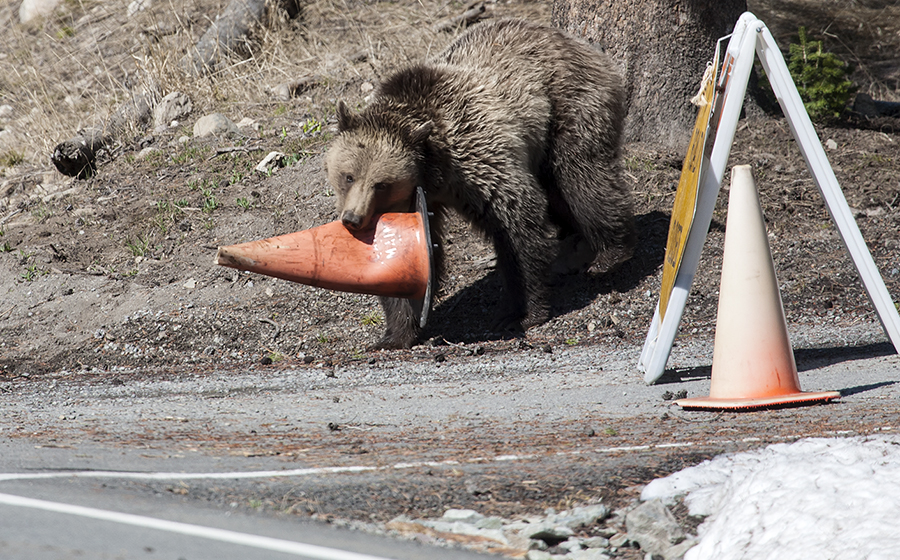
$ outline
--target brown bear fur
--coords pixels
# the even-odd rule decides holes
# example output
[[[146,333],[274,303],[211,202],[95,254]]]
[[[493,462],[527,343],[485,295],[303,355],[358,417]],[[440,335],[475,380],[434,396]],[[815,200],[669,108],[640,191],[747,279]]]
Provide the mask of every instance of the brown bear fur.
[[[513,20],[501,20],[475,26],[428,63],[411,66],[385,79],[370,105],[359,114],[350,113],[342,102],[338,108],[339,135],[326,156],[326,171],[337,195],[337,209],[341,220],[350,229],[367,228],[375,214],[413,210],[415,186],[423,186],[432,220],[432,238],[440,245],[441,223],[446,209],[453,209],[492,240],[504,284],[505,309],[494,327],[501,329],[528,328],[549,318],[548,285],[553,273],[585,269],[590,265],[605,269],[630,257],[635,238],[631,193],[621,178],[620,147],[626,103],[622,79],[606,56],[589,45],[558,30]],[[382,297],[388,329],[378,348],[411,347],[418,339],[418,329],[409,301]]]

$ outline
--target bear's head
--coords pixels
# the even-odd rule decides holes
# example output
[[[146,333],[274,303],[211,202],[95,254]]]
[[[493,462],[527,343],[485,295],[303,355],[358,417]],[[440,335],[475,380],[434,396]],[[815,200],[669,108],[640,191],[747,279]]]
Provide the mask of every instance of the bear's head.
[[[432,121],[413,127],[393,127],[378,123],[377,119],[368,119],[351,113],[344,103],[340,102],[337,110],[339,134],[326,155],[325,168],[328,179],[337,196],[337,210],[339,218],[348,229],[355,230],[365,229],[371,225],[373,216],[388,212],[407,212],[413,209],[416,186],[420,183],[419,161],[421,151],[420,146],[427,138],[433,127]]]

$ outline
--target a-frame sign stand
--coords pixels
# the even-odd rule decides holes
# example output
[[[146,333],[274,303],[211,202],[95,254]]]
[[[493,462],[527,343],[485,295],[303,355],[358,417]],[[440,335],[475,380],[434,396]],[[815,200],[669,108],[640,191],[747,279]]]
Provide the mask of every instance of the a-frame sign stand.
[[[670,353],[699,261],[728,159],[754,59],[758,56],[815,182],[838,229],[885,331],[896,350],[900,353],[900,317],[854,219],[774,38],[763,22],[747,11],[740,18],[729,41],[718,77],[712,72],[702,91],[708,105],[700,110],[679,185],[669,231],[660,298],[641,354],[639,366],[647,383],[653,383],[661,377]],[[719,70],[718,56],[711,69]]]

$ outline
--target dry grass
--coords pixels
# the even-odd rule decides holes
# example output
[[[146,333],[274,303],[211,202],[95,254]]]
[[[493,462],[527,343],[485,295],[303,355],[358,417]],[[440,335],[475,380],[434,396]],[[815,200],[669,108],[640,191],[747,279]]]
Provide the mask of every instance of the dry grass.
[[[419,60],[441,49],[454,35],[433,32],[432,24],[463,11],[464,5],[436,0],[385,2],[354,0],[314,1],[297,20],[278,18],[256,31],[242,56],[235,56],[213,75],[193,79],[180,70],[178,62],[228,0],[154,0],[148,9],[128,17],[128,0],[65,3],[53,16],[35,24],[16,23],[18,1],[0,0],[0,48],[0,103],[14,108],[0,123],[18,137],[9,152],[0,151],[0,260],[6,271],[0,278],[19,282],[6,296],[8,316],[0,326],[16,339],[17,349],[3,361],[17,368],[24,361],[46,360],[40,368],[69,367],[76,363],[115,364],[185,363],[213,344],[236,359],[256,351],[297,357],[300,352],[342,360],[360,360],[360,348],[380,335],[376,300],[322,290],[257,283],[252,292],[240,277],[210,266],[212,247],[309,228],[334,218],[334,201],[317,157],[331,134],[323,123],[339,97],[358,104],[365,95],[363,88],[408,61]],[[864,294],[849,278],[853,270],[840,258],[840,241],[820,226],[828,219],[822,204],[812,207],[807,194],[815,190],[781,120],[742,123],[731,157],[753,163],[762,184],[767,217],[780,226],[774,252],[781,267],[789,319],[806,321],[841,320],[861,307]],[[683,156],[632,143],[626,150],[626,178],[635,194],[641,239],[639,253],[621,276],[577,278],[567,285],[555,319],[527,333],[536,346],[640,341],[652,312],[669,211]],[[46,157],[56,142],[71,137],[80,127],[101,125],[131,94],[149,86],[163,94],[177,89],[191,96],[195,112],[177,128],[154,134],[153,142],[138,142],[147,131],[136,131],[92,179],[76,182],[55,172]],[[839,148],[828,152],[853,207],[874,212],[863,230],[889,272],[895,267],[896,215],[877,215],[896,208],[897,154],[893,134],[839,128],[826,131]],[[151,290],[154,309],[182,304],[184,278],[196,279],[197,313],[229,308],[223,327],[211,319],[161,345],[146,346],[144,328],[159,328],[156,323],[109,322],[109,315],[97,312],[93,296],[65,306],[80,334],[93,341],[93,331],[115,327],[118,344],[140,344],[154,354],[103,354],[66,332],[57,337],[54,306],[34,307],[33,282],[44,282],[45,294],[88,293],[102,284],[112,296],[104,300],[122,313]],[[431,331],[455,342],[475,342],[506,351],[518,342],[477,338],[491,316],[500,282],[490,270],[491,250],[460,221],[450,222],[448,261],[451,265]],[[725,207],[720,205],[684,323],[705,333],[713,326]],[[178,141],[197,117],[212,111],[223,112],[236,121],[250,116],[264,129],[251,139]],[[549,3],[515,0],[492,7],[496,14],[549,21]],[[267,88],[307,76],[318,76],[317,85],[286,102],[271,95]],[[269,149],[283,151],[296,161],[291,168],[266,176],[252,170]],[[284,327],[276,343],[258,323],[261,313]],[[153,157],[136,157],[146,143],[159,150]],[[308,118],[317,121],[315,134],[302,129]],[[898,274],[885,277],[895,294]],[[141,296],[122,296],[121,288]]]
[[[13,114],[0,120],[5,133],[0,139],[0,176],[26,171],[50,172],[48,155],[57,143],[84,127],[102,127],[115,109],[136,93],[148,90],[160,95],[179,90],[192,97],[195,116],[216,110],[231,116],[261,119],[288,112],[296,119],[329,115],[338,97],[358,102],[365,95],[361,87],[403,64],[419,60],[440,50],[453,36],[432,30],[434,24],[465,9],[465,2],[440,0],[404,0],[393,2],[358,0],[316,0],[305,4],[301,15],[293,20],[277,12],[249,38],[239,56],[230,57],[214,74],[198,78],[185,73],[177,63],[223,8],[228,0],[143,0],[147,8],[128,16],[130,0],[65,0],[51,16],[23,25],[18,22],[18,1],[0,0],[0,104],[13,106]],[[855,64],[860,90],[886,100],[900,100],[900,70],[893,55],[900,40],[900,2],[880,2],[862,15],[859,8],[821,11],[822,0],[791,0],[784,11],[770,0],[753,0],[749,6],[765,19],[784,45],[798,25],[809,25],[812,32],[826,39],[827,46]],[[488,5],[496,16],[510,15],[549,23],[550,2],[514,0]],[[317,77],[319,87],[285,104],[273,97],[269,88],[304,77]]]
[[[317,1],[305,5],[300,17],[290,20],[285,13],[272,13],[265,25],[256,29],[239,54],[227,59],[215,73],[198,78],[185,73],[177,63],[225,5],[225,0],[154,0],[147,9],[129,15],[129,0],[92,1],[66,0],[51,16],[22,25],[18,21],[18,2],[6,2],[0,9],[0,103],[13,106],[12,117],[3,124],[13,135],[18,164],[49,170],[48,155],[55,145],[84,127],[102,127],[117,107],[138,92],[151,91],[158,95],[180,90],[191,97],[196,115],[218,110],[232,116],[259,118],[287,110],[268,90],[276,85],[307,76],[316,76],[320,82],[315,94],[291,101],[289,109],[300,118],[329,111],[338,97],[363,97],[359,86],[400,65],[438,52],[451,38],[451,34],[431,31],[433,24],[462,10],[462,3],[407,0],[400,2],[366,2],[357,0]],[[543,3],[516,4],[514,13],[542,21],[549,20],[549,6]],[[513,9],[506,4],[492,8],[499,16]],[[0,155],[11,149],[0,145]]]

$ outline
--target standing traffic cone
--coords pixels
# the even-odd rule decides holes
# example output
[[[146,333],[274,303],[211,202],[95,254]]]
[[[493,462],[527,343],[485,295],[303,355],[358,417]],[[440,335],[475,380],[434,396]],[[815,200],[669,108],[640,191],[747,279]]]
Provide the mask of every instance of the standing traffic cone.
[[[764,220],[750,165],[733,166],[727,221],[713,357],[710,397],[681,399],[675,403],[685,408],[720,409],[752,409],[773,406],[825,401],[841,397],[839,392],[803,393],[800,388],[798,374],[787,330],[783,307],[768,241]]]
[[[410,299],[419,315],[420,326],[424,327],[430,306],[433,277],[430,232],[423,194],[419,191],[416,213],[386,213],[375,218],[373,227],[352,233],[339,221],[286,235],[229,246],[219,247],[215,262],[219,265],[249,271],[304,284],[334,290]]]

